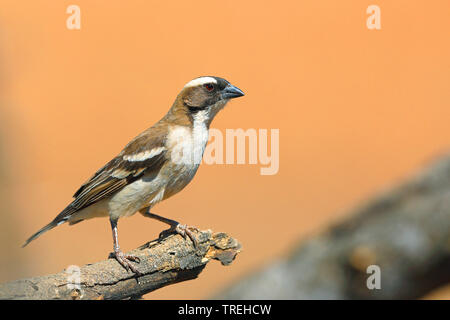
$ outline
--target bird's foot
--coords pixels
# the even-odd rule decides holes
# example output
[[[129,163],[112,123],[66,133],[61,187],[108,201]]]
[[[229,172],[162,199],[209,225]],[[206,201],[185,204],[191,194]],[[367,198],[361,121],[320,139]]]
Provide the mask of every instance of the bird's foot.
[[[199,247],[198,246],[198,241],[193,232],[197,232],[201,231],[197,228],[192,226],[190,226],[183,224],[178,224],[175,228],[175,232],[179,234],[180,234],[185,240],[187,235],[191,240],[193,243],[195,248]]]
[[[115,250],[114,255],[115,259],[128,271],[130,270],[137,275],[141,275],[141,274],[137,269],[131,262],[132,261],[138,263],[140,263],[140,258],[134,255],[125,254],[120,250]]]
[[[198,247],[198,241],[195,235],[194,236],[194,232],[198,232],[200,231],[198,228],[184,224],[176,223],[178,224],[171,227],[171,228],[162,232],[161,231],[160,238],[161,238],[168,233],[175,233],[180,234],[185,240],[188,236],[189,237],[193,243],[195,249],[196,248]]]

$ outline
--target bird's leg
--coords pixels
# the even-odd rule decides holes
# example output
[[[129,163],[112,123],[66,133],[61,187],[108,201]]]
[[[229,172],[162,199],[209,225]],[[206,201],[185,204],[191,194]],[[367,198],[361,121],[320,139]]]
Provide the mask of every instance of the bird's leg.
[[[133,261],[139,263],[140,261],[139,257],[132,255],[124,254],[120,249],[120,247],[118,241],[118,237],[117,220],[111,219],[110,217],[110,221],[112,230],[113,239],[114,255],[117,261],[128,271],[130,270],[136,274],[138,275],[142,274],[136,269],[136,267],[132,265],[130,261]]]
[[[198,232],[199,230],[198,228],[186,225],[187,224],[181,224],[178,222],[174,220],[166,218],[150,212],[150,208],[146,209],[143,209],[146,211],[143,211],[144,215],[150,218],[152,218],[160,221],[169,225],[171,227],[167,230],[162,231],[160,235],[161,238],[161,235],[167,232],[174,232],[181,235],[185,240],[187,235],[190,238],[193,243],[196,249],[198,245],[198,241],[193,232],[193,231]]]

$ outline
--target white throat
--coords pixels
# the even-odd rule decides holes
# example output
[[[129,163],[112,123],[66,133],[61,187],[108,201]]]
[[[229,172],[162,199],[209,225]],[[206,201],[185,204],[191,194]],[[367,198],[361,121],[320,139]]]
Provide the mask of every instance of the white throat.
[[[193,151],[194,155],[195,163],[200,163],[205,148],[208,141],[209,135],[209,126],[211,122],[218,112],[225,107],[227,100],[222,100],[209,107],[204,110],[199,111],[193,115],[193,126],[192,133],[193,147],[194,147]]]
[[[209,112],[208,110],[202,110],[193,115],[193,123],[192,127],[184,126],[175,126],[170,128],[168,139],[169,148],[171,149],[171,158],[172,162],[185,167],[188,167],[195,171],[201,161],[208,139],[209,132],[208,128]]]
[[[198,112],[193,116],[192,140],[193,146],[193,155],[194,163],[200,163],[205,148],[209,137],[208,123],[210,120],[210,110],[206,109]]]
[[[195,170],[201,162],[202,158],[209,136],[209,124],[217,113],[219,111],[224,107],[227,101],[221,101],[216,104],[192,114],[193,123],[192,124],[192,128],[185,126],[176,126],[172,127],[169,133],[168,140],[169,147],[172,148],[171,155],[171,160],[177,164],[191,166]]]

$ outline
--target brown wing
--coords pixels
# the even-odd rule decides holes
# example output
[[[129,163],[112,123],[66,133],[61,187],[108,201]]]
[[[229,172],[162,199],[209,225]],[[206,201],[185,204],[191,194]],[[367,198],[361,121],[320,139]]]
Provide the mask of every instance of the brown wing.
[[[143,161],[130,163],[129,161],[124,160],[123,156],[118,156],[111,161],[82,186],[74,195],[75,199],[71,205],[73,207],[78,211],[98,201],[111,195],[138,179],[147,172],[159,169],[162,164],[164,157],[164,153],[162,152],[148,161]]]
[[[143,175],[150,172],[159,170],[163,164],[167,150],[165,148],[164,143],[166,134],[159,127],[152,127],[131,141],[120,154],[98,171],[84,184],[80,188],[74,195],[75,199],[72,203],[72,206],[79,210],[115,193],[127,185],[138,179]]]
[[[55,222],[66,220],[74,213],[112,195],[127,185],[138,179],[147,173],[159,171],[164,163],[167,150],[164,145],[166,134],[164,128],[155,126],[143,132],[129,143],[118,156],[113,159],[98,171],[75,192],[73,202],[55,218]]]

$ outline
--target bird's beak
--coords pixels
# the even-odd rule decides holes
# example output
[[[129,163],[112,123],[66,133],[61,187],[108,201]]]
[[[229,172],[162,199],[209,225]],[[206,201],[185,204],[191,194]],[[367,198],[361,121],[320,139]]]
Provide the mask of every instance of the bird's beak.
[[[222,100],[223,99],[230,99],[239,97],[244,96],[244,92],[238,88],[230,84],[224,88],[221,93]]]

